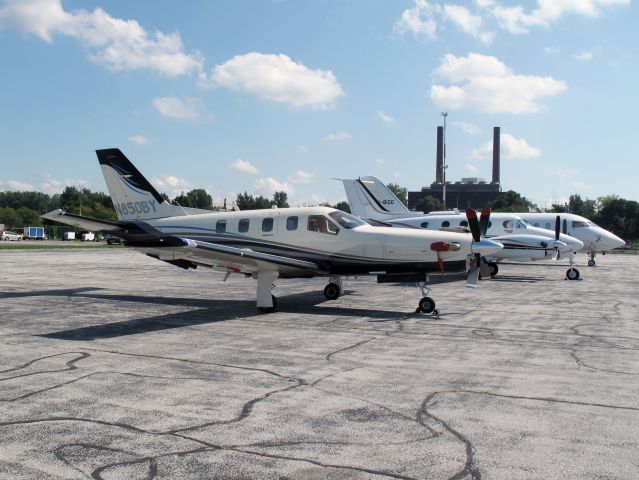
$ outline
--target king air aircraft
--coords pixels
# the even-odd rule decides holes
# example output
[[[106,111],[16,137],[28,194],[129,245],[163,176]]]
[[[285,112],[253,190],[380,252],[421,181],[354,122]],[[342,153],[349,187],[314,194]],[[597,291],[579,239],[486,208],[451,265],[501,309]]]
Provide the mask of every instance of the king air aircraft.
[[[555,214],[552,218],[553,230],[534,227],[517,215],[508,213],[494,213],[489,217],[490,213],[484,210],[481,216],[481,236],[503,244],[503,249],[484,256],[485,261],[481,261],[482,275],[494,277],[498,271],[497,261],[505,260],[530,261],[556,259],[566,256],[570,259],[570,267],[566,272],[566,279],[575,280],[581,275],[573,265],[574,253],[585,246],[580,240],[560,232],[560,222]],[[352,180],[342,180],[344,185],[350,207],[353,214],[364,219],[376,221],[386,225],[422,229],[462,230],[470,226],[465,218],[460,212],[433,212],[425,215],[410,211],[403,204],[378,178],[370,176]]]
[[[468,220],[473,234],[374,227],[352,215],[327,207],[288,208],[265,210],[222,212],[188,209],[168,203],[118,148],[96,151],[118,218],[118,223],[89,218],[58,210],[42,215],[47,219],[89,230],[103,231],[122,238],[124,244],[154,258],[185,269],[207,267],[230,274],[237,273],[257,279],[257,308],[263,312],[275,311],[277,301],[270,291],[278,278],[306,278],[321,276],[330,278],[323,294],[332,301],[343,293],[341,276],[375,275],[379,282],[416,282],[423,293],[417,310],[428,314],[435,311],[435,302],[427,295],[430,290],[426,285],[427,274],[438,271],[465,272],[468,256],[492,255],[503,247],[500,243],[480,238],[478,218],[472,214]],[[468,286],[476,286],[479,270],[478,262],[468,273]]]

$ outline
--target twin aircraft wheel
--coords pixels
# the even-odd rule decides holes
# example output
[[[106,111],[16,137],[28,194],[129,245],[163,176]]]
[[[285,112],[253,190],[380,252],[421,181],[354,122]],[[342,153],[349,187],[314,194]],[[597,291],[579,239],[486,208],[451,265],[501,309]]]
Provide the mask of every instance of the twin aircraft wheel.
[[[580,274],[578,270],[574,268],[571,268],[566,271],[566,278],[569,280],[577,280],[580,276]]]
[[[422,313],[427,313],[425,314],[433,313],[437,314],[438,313],[436,309],[435,308],[435,302],[432,298],[428,297],[423,297],[419,302],[418,311]]]
[[[589,267],[593,267],[596,266],[596,263],[594,259],[589,259],[587,264],[588,264]]]
[[[340,294],[340,289],[338,285],[334,283],[330,283],[325,287],[324,291],[324,295],[327,300],[335,300],[339,298]]]

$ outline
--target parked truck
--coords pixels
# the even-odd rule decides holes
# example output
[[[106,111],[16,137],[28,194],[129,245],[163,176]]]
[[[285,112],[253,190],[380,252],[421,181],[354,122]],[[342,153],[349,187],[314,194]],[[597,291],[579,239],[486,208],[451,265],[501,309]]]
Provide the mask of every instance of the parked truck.
[[[44,232],[44,227],[29,226],[24,228],[24,233],[23,238],[29,240],[46,240],[47,238]]]
[[[76,239],[76,233],[73,231],[68,231],[63,233],[63,240],[67,241]]]

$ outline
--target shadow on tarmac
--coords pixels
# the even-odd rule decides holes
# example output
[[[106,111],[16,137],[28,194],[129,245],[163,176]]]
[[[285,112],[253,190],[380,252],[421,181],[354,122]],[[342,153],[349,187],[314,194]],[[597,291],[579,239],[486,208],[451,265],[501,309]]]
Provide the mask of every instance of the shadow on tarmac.
[[[193,310],[144,318],[133,319],[65,330],[38,335],[47,338],[66,340],[87,341],[111,338],[219,322],[259,316],[256,309],[254,300],[223,300],[131,295],[114,295],[86,292],[93,289],[78,289],[56,290],[33,292],[21,296],[72,296],[85,299],[90,298],[98,300],[130,302],[136,302],[148,304],[184,306],[196,308]],[[298,313],[328,316],[361,317],[380,317],[396,319],[405,319],[408,315],[412,315],[413,311],[402,312],[385,310],[361,309],[346,307],[323,306],[327,301],[320,292],[305,292],[281,297],[278,297],[278,313]]]

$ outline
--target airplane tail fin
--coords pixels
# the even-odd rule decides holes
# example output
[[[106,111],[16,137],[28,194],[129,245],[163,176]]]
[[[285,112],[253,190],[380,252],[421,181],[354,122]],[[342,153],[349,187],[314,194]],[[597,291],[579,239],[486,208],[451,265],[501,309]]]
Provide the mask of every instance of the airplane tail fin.
[[[166,201],[120,150],[116,148],[96,150],[96,153],[111,197],[119,220],[140,220],[188,215],[182,207],[173,205]]]
[[[415,216],[415,212],[410,212],[398,198],[393,193],[393,192],[376,177],[364,177],[354,180],[342,180],[346,192],[349,205],[353,214],[361,217],[381,221],[401,217]]]

